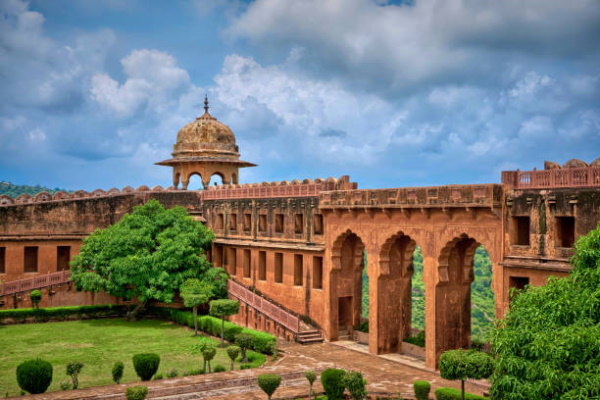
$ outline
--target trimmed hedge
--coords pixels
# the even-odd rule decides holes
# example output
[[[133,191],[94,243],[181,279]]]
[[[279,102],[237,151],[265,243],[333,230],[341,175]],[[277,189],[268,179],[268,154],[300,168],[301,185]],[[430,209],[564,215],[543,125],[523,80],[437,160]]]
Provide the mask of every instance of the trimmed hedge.
[[[129,400],[145,400],[148,393],[148,390],[146,386],[140,386],[133,386],[126,389],[126,399]]]
[[[53,366],[47,361],[39,358],[22,362],[16,369],[16,375],[18,384],[21,389],[32,394],[37,394],[44,393],[51,384],[53,375]]]
[[[419,380],[415,380],[413,383],[413,387],[416,399],[419,400],[428,400],[431,387],[431,384],[427,381]]]
[[[65,320],[73,316],[80,318],[95,318],[104,317],[123,316],[126,314],[128,307],[123,305],[97,305],[93,306],[71,306],[63,307],[43,308],[39,309],[35,308],[28,308],[5,310],[0,310],[0,325],[7,319],[13,319],[18,323],[22,323],[32,317],[36,323],[41,322],[46,322],[51,319],[58,320]]]
[[[234,342],[237,335],[241,333],[251,334],[253,338],[251,349],[264,354],[273,354],[276,348],[276,338],[272,335],[247,328],[244,328],[228,321],[225,321],[224,339],[230,342]],[[156,317],[164,319],[169,319],[178,324],[187,326],[193,329],[194,325],[193,314],[189,311],[185,311],[163,307],[150,307],[149,312]],[[221,333],[221,327],[222,321],[218,318],[206,315],[198,317],[198,328],[203,331],[215,337],[220,337]]]
[[[328,400],[342,400],[345,387],[343,382],[343,378],[345,374],[345,370],[339,369],[329,368],[321,373],[321,382],[327,396]]]
[[[462,399],[460,390],[452,388],[440,388],[435,390],[435,396],[436,400],[460,400]],[[465,400],[486,400],[486,398],[484,397],[468,393],[465,392]]]
[[[140,354],[133,355],[133,363],[136,374],[140,377],[142,381],[149,381],[155,375],[158,370],[160,363],[160,358],[158,354],[152,353],[144,353]]]

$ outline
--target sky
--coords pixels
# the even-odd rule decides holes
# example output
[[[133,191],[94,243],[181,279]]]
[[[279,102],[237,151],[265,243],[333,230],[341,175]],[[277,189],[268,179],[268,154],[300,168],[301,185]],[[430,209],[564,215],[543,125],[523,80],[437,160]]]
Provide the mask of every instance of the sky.
[[[169,158],[179,129],[203,113],[204,94],[208,94],[211,114],[234,131],[243,159],[260,166],[239,171],[242,183],[349,175],[362,188],[374,188],[499,182],[502,170],[542,168],[545,160],[563,163],[574,157],[589,163],[600,156],[600,2],[596,0],[224,0],[168,1],[148,0],[0,0],[0,181],[76,190],[171,185],[171,168],[153,164]],[[189,187],[201,186],[198,177]]]

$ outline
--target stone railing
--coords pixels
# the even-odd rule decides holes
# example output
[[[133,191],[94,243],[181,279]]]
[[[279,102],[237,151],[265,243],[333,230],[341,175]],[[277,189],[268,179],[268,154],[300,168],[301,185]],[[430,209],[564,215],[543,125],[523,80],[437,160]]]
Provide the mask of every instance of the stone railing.
[[[544,170],[522,171],[502,171],[502,183],[516,189],[535,188],[535,189],[546,188],[575,187],[600,187],[600,166],[588,166],[590,167],[572,168],[561,168]]]
[[[464,185],[429,187],[382,189],[372,190],[352,190],[325,192],[320,194],[319,208],[323,209],[330,208],[355,208],[376,207],[382,208],[439,207],[500,207],[502,198],[502,186],[497,184],[486,184],[484,185]]]
[[[0,296],[8,295],[46,287],[66,283],[70,281],[70,271],[66,270],[44,275],[39,275],[31,278],[27,278],[4,283],[2,285],[0,292]]]
[[[241,284],[237,283],[230,279],[228,282],[228,293],[235,297],[269,318],[280,324],[291,331],[292,333],[297,334],[300,330],[300,321],[298,317],[292,314],[262,297],[249,290]]]

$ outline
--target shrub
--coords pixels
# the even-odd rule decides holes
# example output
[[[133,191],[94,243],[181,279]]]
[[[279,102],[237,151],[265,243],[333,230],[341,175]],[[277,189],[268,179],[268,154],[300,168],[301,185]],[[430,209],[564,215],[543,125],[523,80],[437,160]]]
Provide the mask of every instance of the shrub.
[[[151,353],[144,353],[140,354],[133,355],[133,364],[137,375],[144,381],[149,381],[152,377],[157,371],[159,367],[160,362],[160,358],[157,354]]]
[[[221,317],[221,336],[222,344],[224,344],[224,330],[225,316],[228,316],[236,314],[239,312],[239,302],[234,300],[226,299],[221,299],[217,300],[211,300],[209,312],[212,316]]]
[[[351,395],[354,400],[362,400],[366,398],[366,381],[363,377],[361,372],[355,371],[348,371],[343,375],[342,380],[345,387],[349,391]]]
[[[177,369],[171,369],[170,371],[166,373],[167,378],[174,378],[178,376],[178,372]]]
[[[153,380],[160,380],[164,378],[162,374],[158,373],[155,375],[154,376]]]
[[[189,375],[202,375],[206,373],[205,369],[200,369],[201,368],[197,369],[193,369],[189,371],[188,371],[186,376]]]
[[[436,400],[461,400],[461,390],[456,389],[452,388],[440,388],[435,390],[435,396]],[[465,400],[485,400],[485,397],[480,396],[468,393],[465,393]]]
[[[240,366],[240,370],[251,369],[252,367],[252,365],[250,364],[241,364]]]
[[[412,337],[405,338],[403,341],[420,347],[425,347],[425,331],[420,331],[416,336]]]
[[[70,390],[72,387],[72,386],[71,382],[65,381],[61,381],[59,385],[61,390],[66,391],[66,390]]]
[[[414,381],[413,385],[415,396],[417,400],[428,400],[431,387],[430,383],[427,381],[417,380],[415,381]]]
[[[119,384],[123,376],[124,366],[123,362],[118,361],[120,362],[115,362],[112,369],[112,373],[113,381],[117,384]]]
[[[126,389],[126,399],[129,400],[145,400],[148,393],[148,390],[146,386],[133,386]]]
[[[313,370],[308,370],[304,372],[304,374],[309,383],[309,400],[312,399],[313,388],[313,384],[316,379],[316,372]]]
[[[357,328],[356,326],[356,330],[360,331],[358,332],[369,333],[369,321],[367,320],[362,322],[361,322]]]
[[[473,350],[450,350],[445,352],[440,356],[439,367],[441,377],[445,379],[454,380],[461,379],[461,391],[464,392],[464,386],[465,380],[469,378],[476,379],[488,378],[493,373],[494,363],[493,359],[489,354]]]
[[[53,370],[52,365],[46,361],[38,358],[38,359],[29,360],[25,361],[18,366],[16,371],[17,381],[21,389],[32,394],[44,393],[52,382]]]
[[[0,322],[7,318],[15,319],[19,324],[32,317],[36,322],[45,322],[51,319],[60,320],[65,320],[73,316],[80,318],[92,318],[112,316],[116,317],[125,315],[127,308],[122,305],[100,305],[96,306],[74,306],[46,308],[30,308],[6,310],[0,310]]]
[[[73,389],[77,389],[78,387],[78,375],[83,367],[85,365],[79,362],[71,362],[67,364],[66,369],[66,374],[70,376],[72,380],[73,385]]]
[[[227,353],[231,361],[230,370],[234,371],[234,365],[235,359],[239,356],[240,352],[240,347],[236,346],[229,346],[227,349]]]
[[[38,308],[38,305],[42,298],[42,293],[41,291],[36,289],[30,292],[30,299],[35,308]]]
[[[226,371],[226,370],[225,366],[221,365],[222,364],[218,364],[214,367],[214,371],[215,373],[222,372]]]
[[[327,396],[329,400],[341,400],[345,388],[342,379],[345,374],[345,370],[330,368],[321,373],[321,382]]]
[[[279,386],[281,382],[281,376],[276,374],[264,374],[257,377],[259,387],[267,394],[269,400],[270,400],[272,395]]]
[[[240,333],[242,334],[237,335],[235,339],[236,344],[240,347],[242,356],[242,362],[247,363],[248,361],[246,350],[251,346],[253,340],[253,336],[249,334],[244,333]]]

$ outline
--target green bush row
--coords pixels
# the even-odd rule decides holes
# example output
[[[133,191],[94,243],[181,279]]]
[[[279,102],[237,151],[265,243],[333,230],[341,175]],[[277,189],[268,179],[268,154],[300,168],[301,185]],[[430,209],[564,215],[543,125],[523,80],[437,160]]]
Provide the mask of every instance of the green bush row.
[[[457,389],[451,388],[440,388],[435,390],[435,396],[436,400],[461,400],[461,391]],[[468,393],[465,393],[465,400],[486,400],[485,397],[480,396]]]
[[[258,352],[266,354],[273,354],[276,348],[276,338],[272,335],[247,328],[244,328],[228,321],[224,322],[224,339],[232,343],[238,334],[243,333],[250,334],[253,338],[251,348]],[[164,319],[172,319],[175,323],[193,328],[194,326],[193,314],[189,311],[185,311],[163,307],[151,307],[150,312],[157,317]],[[220,336],[222,320],[214,317],[205,315],[198,317],[198,328],[207,333],[214,336]]]
[[[93,306],[75,306],[44,308],[28,308],[5,310],[0,310],[0,323],[9,318],[15,320],[19,323],[24,322],[26,319],[33,318],[35,322],[45,322],[51,319],[66,319],[72,316],[76,316],[80,318],[84,316],[94,318],[112,316],[124,316],[127,311],[127,306],[121,305],[95,305]]]

